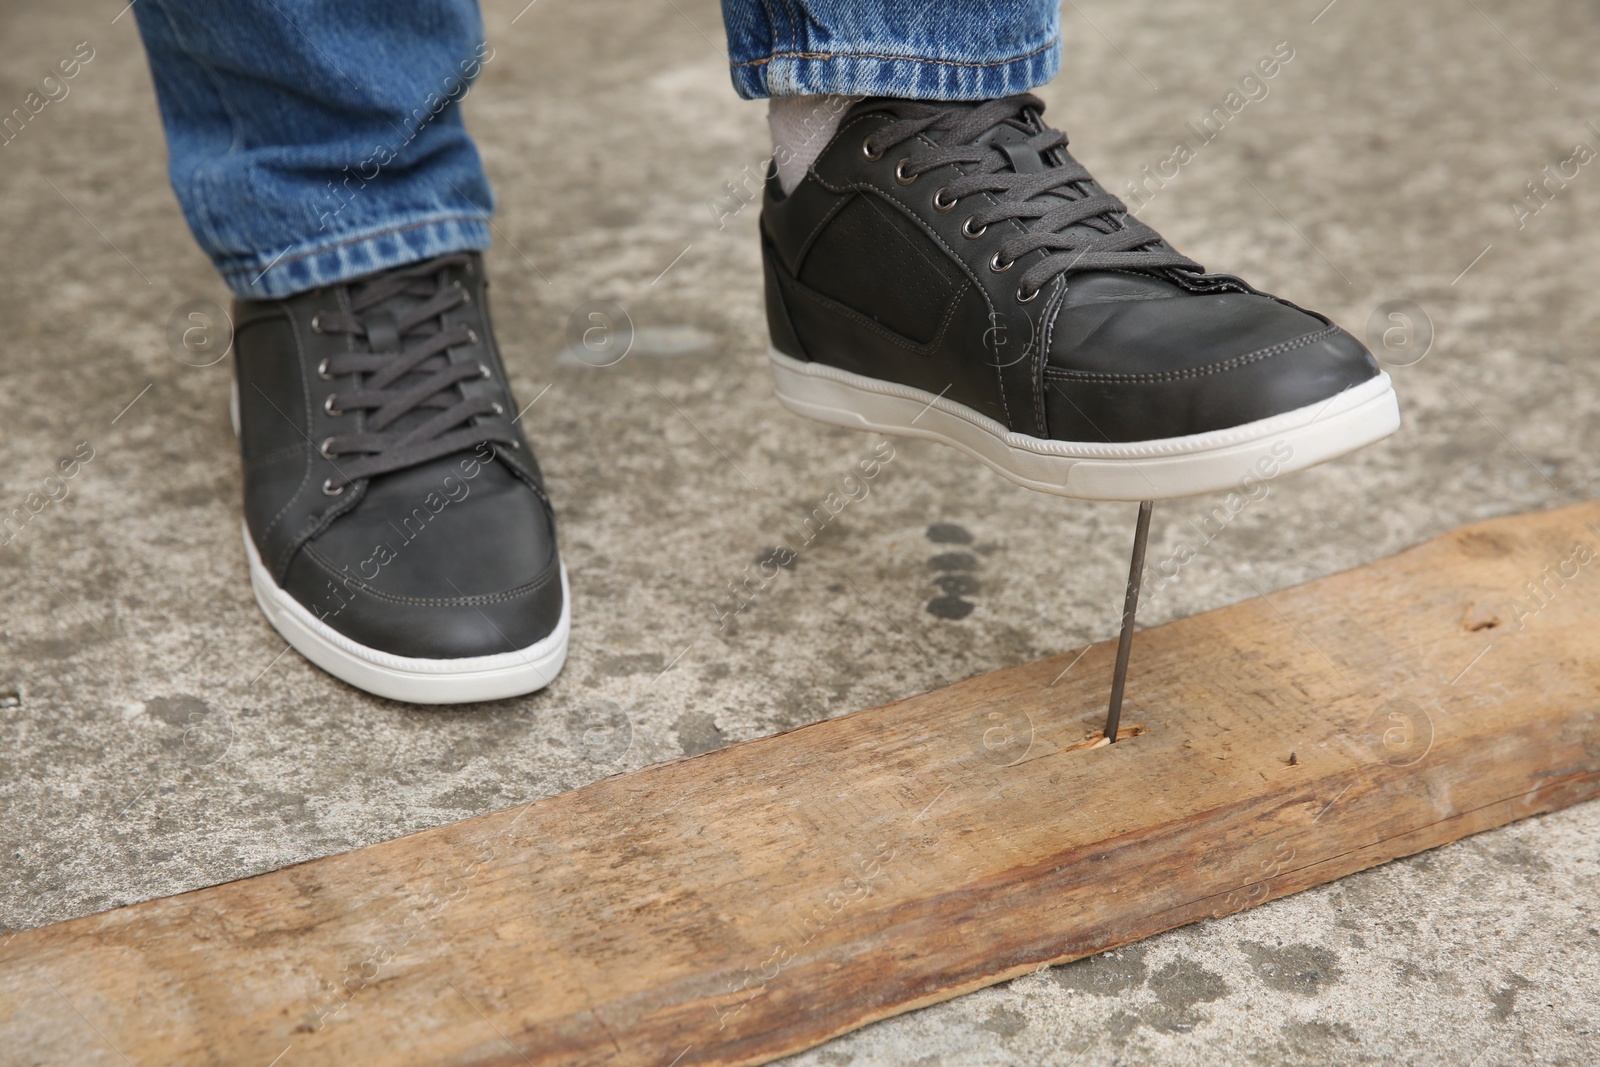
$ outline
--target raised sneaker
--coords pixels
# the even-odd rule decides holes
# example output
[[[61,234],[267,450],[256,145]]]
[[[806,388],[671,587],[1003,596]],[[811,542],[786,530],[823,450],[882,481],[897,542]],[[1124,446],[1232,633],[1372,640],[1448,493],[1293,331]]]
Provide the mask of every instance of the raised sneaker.
[[[481,257],[460,252],[283,299],[235,303],[236,380],[233,413],[243,458],[246,551],[255,598],[273,626],[302,655],[337,678],[379,696],[419,703],[454,703],[511,697],[540,689],[554,679],[565,658],[569,629],[568,594],[557,547],[553,513],[535,460],[521,429],[490,323]]]
[[[937,440],[961,448],[1020,485],[1065,496],[1111,500],[1159,499],[1234,488],[1243,482],[1299,470],[1379,440],[1399,427],[1398,405],[1389,378],[1359,341],[1324,317],[1254,289],[1237,277],[1208,273],[1127,212],[1067,151],[1067,135],[1044,124],[1040,99],[1026,93],[977,104],[865,99],[845,114],[836,134],[791,193],[768,181],[761,223],[772,362],[779,399],[797,413],[842,426]]]

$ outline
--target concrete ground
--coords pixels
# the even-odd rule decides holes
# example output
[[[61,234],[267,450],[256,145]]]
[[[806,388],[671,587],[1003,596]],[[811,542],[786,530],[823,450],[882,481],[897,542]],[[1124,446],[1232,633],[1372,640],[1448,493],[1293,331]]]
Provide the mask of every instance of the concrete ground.
[[[229,368],[180,362],[167,334],[195,300],[226,304],[226,293],[190,240],[169,189],[148,71],[123,0],[17,0],[0,8],[0,112],[85,39],[96,52],[63,98],[0,150],[0,506],[20,504],[81,441],[94,457],[0,554],[0,928],[21,929],[268,870],[577,787],[602,776],[740,741],[1105,637],[1114,632],[1134,508],[1029,495],[950,451],[902,441],[883,475],[732,627],[717,629],[714,605],[794,517],[809,511],[875,441],[787,416],[769,396],[753,208],[722,217],[711,207],[765,161],[764,108],[731,95],[711,0],[492,0],[485,13],[496,54],[467,107],[501,200],[495,275],[499,334],[551,482],[577,607],[571,660],[553,688],[532,698],[439,712],[363,697],[284,650],[249,594],[238,526],[239,472],[226,413]],[[1152,166],[1280,40],[1295,58],[1141,210],[1182,249],[1365,331],[1395,326],[1387,351],[1407,419],[1402,433],[1347,460],[1275,483],[1150,602],[1152,624],[1372,560],[1465,522],[1590,498],[1600,477],[1595,269],[1600,266],[1600,163],[1583,166],[1546,203],[1526,198],[1525,184],[1600,142],[1600,11],[1560,0],[1249,0],[1201,4],[1068,0],[1065,72],[1043,93],[1081,158],[1115,188]],[[1600,1054],[1600,804],[1528,821],[1222,920],[1210,921],[869,1027],[787,1061],[793,1064],[1594,1064]],[[599,369],[563,353],[568,323],[602,300],[625,308],[634,336],[625,360]],[[1197,498],[1157,508],[1153,562],[1196,539],[1188,523],[1216,502]],[[1385,304],[1408,300],[1412,344]]]

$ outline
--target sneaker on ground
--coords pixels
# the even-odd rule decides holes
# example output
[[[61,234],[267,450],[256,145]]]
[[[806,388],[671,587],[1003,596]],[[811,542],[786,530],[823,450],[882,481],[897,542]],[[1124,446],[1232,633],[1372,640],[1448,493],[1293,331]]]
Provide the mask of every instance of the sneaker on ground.
[[[279,300],[235,303],[236,382],[232,414],[243,457],[246,551],[255,598],[273,627],[308,660],[353,686],[390,699],[420,703],[455,703],[512,697],[542,688],[554,678],[565,658],[569,628],[568,594],[557,550],[553,512],[536,461],[515,419],[516,411],[490,325],[481,256],[460,252]]]
[[[779,399],[795,412],[841,426],[938,440],[964,450],[1020,485],[1063,496],[1110,500],[1159,499],[1222,490],[1307,467],[1379,440],[1399,427],[1399,409],[1389,378],[1359,341],[1324,317],[1254,289],[1237,277],[1208,273],[1127,212],[1067,151],[1067,135],[1044,124],[1040,99],[1024,94],[976,104],[869,99],[856,104],[799,185],[788,195],[769,180],[761,220],[772,363]]]

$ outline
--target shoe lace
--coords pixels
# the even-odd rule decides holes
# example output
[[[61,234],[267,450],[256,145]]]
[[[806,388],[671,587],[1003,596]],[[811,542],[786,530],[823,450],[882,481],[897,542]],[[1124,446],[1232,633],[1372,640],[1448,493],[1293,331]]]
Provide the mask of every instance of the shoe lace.
[[[503,414],[502,406],[489,397],[466,398],[458,387],[462,382],[492,375],[487,364],[451,362],[446,353],[453,346],[479,343],[478,333],[463,321],[445,327],[442,315],[472,300],[464,286],[444,283],[443,270],[467,265],[471,258],[459,253],[388,271],[352,289],[349,311],[320,311],[311,322],[315,332],[351,334],[366,348],[333,355],[319,364],[318,375],[326,380],[355,375],[355,387],[328,394],[323,407],[335,417],[354,412],[366,413],[361,432],[328,436],[319,447],[326,458],[358,457],[340,462],[323,491],[334,496],[353,483],[490,443],[520,447],[512,430],[502,422],[477,422],[481,416]]]
[[[876,160],[890,148],[925,133],[936,134],[934,147],[925,147],[897,162],[896,179],[906,185],[922,174],[950,164],[961,165],[964,173],[937,191],[936,208],[949,211],[956,201],[987,192],[990,201],[972,211],[962,227],[965,236],[978,237],[991,225],[1010,219],[1023,220],[1024,229],[1004,239],[992,266],[999,272],[1032,251],[1049,253],[1028,267],[1019,280],[1018,299],[1029,300],[1057,276],[1072,272],[1104,270],[1135,270],[1161,274],[1168,269],[1204,275],[1203,266],[1177,252],[1152,228],[1130,215],[1122,201],[1098,187],[1090,173],[1067,152],[1068,137],[1042,123],[1043,101],[1032,94],[1018,94],[977,104],[879,100],[861,105],[861,109],[893,114],[896,120],[874,131],[864,142],[863,153]],[[1002,147],[981,138],[1005,122],[1030,135],[1026,140]],[[1045,166],[1034,172],[1023,171],[1014,161],[1025,157],[1021,149],[1034,151]]]

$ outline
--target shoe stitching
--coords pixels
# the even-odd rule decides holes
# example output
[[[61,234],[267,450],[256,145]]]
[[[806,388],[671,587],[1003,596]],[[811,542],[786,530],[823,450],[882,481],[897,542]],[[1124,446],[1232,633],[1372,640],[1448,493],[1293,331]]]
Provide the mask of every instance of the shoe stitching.
[[[1121,274],[1126,276],[1148,281],[1154,276],[1151,273],[1132,270],[1125,268],[1113,268],[1106,273],[1112,273]],[[1161,278],[1157,280],[1161,280],[1171,282],[1172,278]]]
[[[1009,408],[1008,390],[1004,367],[996,365],[997,380],[1002,402],[1002,407],[1006,415],[1006,424],[1009,429],[1020,430],[1013,422]],[[1027,229],[1019,218],[1008,218],[1003,220],[1011,225],[1014,231],[1021,233]],[[998,198],[991,192],[984,192],[980,194],[992,205],[999,204]],[[918,135],[918,140],[930,147],[938,147],[925,133]],[[1038,396],[1038,391],[1030,379],[1028,390]],[[1062,280],[1064,276],[1057,276],[1057,281]],[[1042,398],[1037,401],[1042,407]]]
[[[309,386],[304,376],[305,366],[305,355],[299,332],[299,324],[293,310],[286,306],[283,313],[289,322],[296,349],[296,368],[308,427],[312,425],[312,416],[309,392]],[[312,461],[308,450],[305,454],[305,467],[301,483],[261,532],[261,540],[265,542],[272,531],[299,499],[312,477]],[[279,555],[277,571],[288,562],[287,549]],[[253,381],[251,385],[259,390]]]
[[[1205,376],[1233,369],[1324,340],[1338,332],[1338,327],[1330,327],[1241,356],[1196,368],[1170,372],[1138,374],[1116,374],[1076,371],[1046,366],[1045,375],[1059,380],[1135,383],[1156,383]]]
[[[1034,355],[1034,368],[1031,385],[1034,389],[1038,434],[1042,438],[1049,438],[1046,400],[1047,370],[1046,354],[1049,350],[1056,318],[1065,299],[1068,287],[1064,277],[1058,277],[1055,290],[1041,315],[1043,323],[1040,340]]]
[[[865,189],[883,194],[884,198],[899,206],[921,230],[935,241],[967,276],[969,282],[981,295],[988,313],[999,315],[987,289],[965,258],[928,223],[907,200],[901,199],[894,191],[874,183],[856,183],[843,187],[831,184],[818,173],[815,180],[826,189],[838,195],[851,192],[861,195]],[[996,366],[998,388],[1008,427],[1013,429],[1003,369]],[[948,322],[942,325],[934,340],[913,350],[931,352],[943,334]],[[841,128],[838,136],[842,137],[847,129],[869,119],[870,115],[863,115]],[[917,138],[931,148],[936,144],[920,133]],[[946,315],[952,314],[959,301],[959,293],[957,300],[953,301]],[[840,305],[840,309],[862,321],[866,320]],[[903,347],[910,347],[890,334],[884,334]],[[1023,229],[1019,220],[1009,220],[1017,229]],[[882,335],[884,330],[873,323],[871,327]],[[984,193],[991,203],[996,202],[992,194]]]
[[[1059,305],[1067,287],[1059,285],[1042,318],[1042,338],[1035,354],[1032,387],[1041,433],[1047,424],[1045,393],[1051,379],[1153,383],[1194,378],[1231,370],[1324,340],[1338,331],[1334,326],[1247,354],[1198,368],[1154,374],[1123,375],[1073,371],[1049,367],[1046,355],[1053,337],[1054,317],[1048,313]],[[893,191],[874,182],[838,184],[826,180],[814,165],[812,174],[821,186],[837,195],[853,192],[860,194],[870,190],[901,207],[966,273],[970,282],[976,285],[992,312],[993,306],[987,291],[963,257],[932,228],[912,206]],[[912,346],[867,318],[817,292],[808,294],[904,348],[927,350],[935,347],[949,322],[942,324],[938,335],[926,346]],[[802,248],[808,248],[839,209],[836,205],[809,233]],[[1010,413],[1003,368],[997,368],[1003,408],[1010,423]],[[868,116],[840,128],[835,140],[842,138]],[[1225,281],[1208,287],[1225,291],[1235,288]],[[994,203],[994,195],[985,193],[985,198]],[[931,144],[920,134],[918,140]],[[1009,220],[1019,228],[1018,220]]]
[[[319,514],[309,513],[301,530],[290,537],[277,557],[274,578],[288,566],[294,554],[303,546],[310,550],[307,541],[353,509],[364,495],[364,487],[358,484],[354,493]],[[262,532],[261,541],[266,542],[269,534],[300,500],[314,476],[315,462],[308,434],[301,432],[305,442],[286,446],[262,457],[254,457],[245,465],[252,470],[266,460],[285,455],[305,455],[306,465],[301,483]],[[279,314],[288,319],[296,348],[296,366],[308,427],[314,427],[315,419],[308,380],[305,376],[307,361],[298,318],[292,308],[286,306]],[[495,456],[505,462],[549,509],[550,501],[544,490],[520,464],[496,448]],[[348,314],[351,306],[348,290],[343,286],[337,286],[334,295],[339,307]],[[486,349],[486,356],[499,366],[498,352]],[[358,431],[365,424],[365,415],[359,411],[356,415]],[[353,338],[347,336],[344,343],[347,351],[355,350]],[[374,590],[367,589],[375,596],[386,596]]]
[[[966,276],[969,283],[973,285],[983,297],[986,308],[993,313],[994,306],[976,273],[944,238],[920,216],[908,201],[900,199],[893,191],[873,183],[854,182],[843,186],[832,184],[819,173],[814,177],[821,186],[836,195],[851,193],[859,195],[868,190],[882,194],[884,198],[895,204],[928,236],[938,245]],[[834,140],[841,139],[849,129],[870,120],[871,115],[861,115],[842,126]],[[905,342],[896,335],[884,333],[904,346]],[[930,351],[934,342],[929,342],[929,346],[916,346],[919,350]],[[959,300],[953,300],[946,317],[952,312]],[[881,333],[883,328],[874,326]],[[839,304],[842,310],[850,310]],[[942,337],[944,327],[939,332]]]
[[[942,265],[896,229],[893,217],[872,197],[858,196],[854,198],[869,207],[889,228],[889,232],[880,232],[873,241],[866,240],[868,235],[860,235],[857,244],[871,258],[883,263],[899,261],[904,265],[903,277],[912,289],[947,288],[951,282],[962,282],[961,276],[949,271],[948,260]],[[909,248],[916,258],[895,255]]]
[[[286,573],[294,555],[314,537],[327,529],[337,520],[354,509],[364,497],[366,490],[365,484],[357,484],[350,493],[344,494],[338,502],[326,507],[321,512],[307,511],[299,532],[290,537],[280,554],[274,577]],[[299,369],[303,376],[306,364],[301,334],[292,310],[285,308],[295,329],[293,334],[296,342]],[[334,296],[342,310],[350,310],[350,295],[348,287],[341,284],[334,288]],[[307,429],[313,428],[315,419],[314,408],[310,401],[309,379],[301,378],[306,387],[302,391],[307,403]],[[309,448],[307,452],[308,473],[314,481],[315,458]],[[347,336],[345,343],[347,351],[353,350],[354,340]],[[304,480],[291,503],[306,491]],[[308,445],[310,441],[309,434],[303,434]]]
[[[1010,413],[1003,367],[996,365],[997,388],[1002,402],[1002,410],[1005,416],[1005,423],[1008,429],[1020,429],[1015,424]]]
[[[844,197],[830,209],[805,238],[796,255],[796,272],[802,268],[805,259],[811,247],[822,229],[837,216],[850,201],[849,197]]]
[[[254,470],[270,461],[287,456],[301,457],[305,455],[307,446],[303,443],[285,446],[265,454],[247,458],[245,462],[246,469]]]
[[[845,316],[900,348],[925,356],[930,355],[939,347],[959,305],[968,288],[973,284],[966,280],[956,292],[945,312],[934,337],[925,344],[917,344],[890,330],[871,318],[819,292],[795,278],[790,278],[792,285],[803,291],[801,295],[822,303],[826,309]]]
[[[424,607],[469,607],[484,604],[502,603],[525,597],[546,587],[559,572],[559,566],[550,566],[537,578],[513,589],[498,593],[452,598],[419,598],[387,593],[372,587],[347,572],[334,568],[331,561],[307,544],[303,550],[316,566],[331,577],[344,583],[348,589],[353,582],[354,588],[377,599],[392,603]]]
[[[826,189],[840,195],[846,192],[861,192],[866,189],[883,194],[884,198],[897,205],[929,236],[939,245],[967,276],[983,295],[988,310],[992,312],[995,308],[985,288],[974,270],[950,244],[912,208],[908,201],[902,200],[891,190],[870,182],[855,182],[842,186],[833,185],[819,175],[817,181]],[[851,126],[857,125],[870,117],[864,115],[851,122]]]
[[[490,450],[496,460],[506,465],[518,479],[534,493],[553,514],[554,506],[539,479],[535,478],[529,465],[522,462],[520,450],[513,448],[502,449],[490,444]],[[483,343],[483,351],[487,362],[491,364],[497,389],[503,381],[506,398],[510,402],[509,388],[510,378],[503,360],[486,310],[483,319],[486,337]],[[481,282],[474,288],[474,299],[487,309],[488,302],[488,279],[480,274]],[[527,447],[527,455],[532,456],[532,447],[521,428],[516,426],[515,431]],[[367,416],[364,412],[359,415],[359,427],[364,428]],[[347,342],[353,345],[353,338]]]

